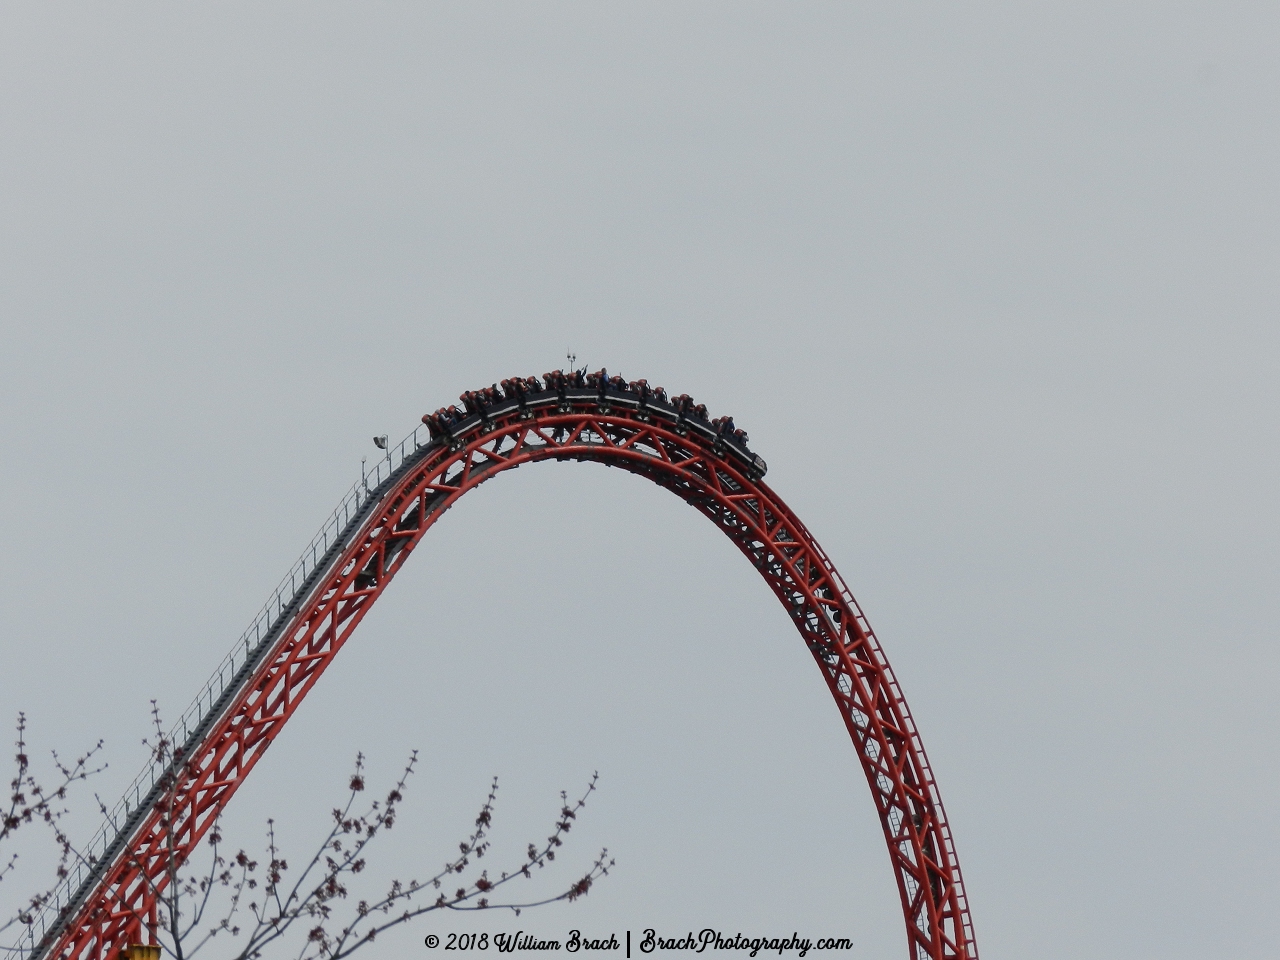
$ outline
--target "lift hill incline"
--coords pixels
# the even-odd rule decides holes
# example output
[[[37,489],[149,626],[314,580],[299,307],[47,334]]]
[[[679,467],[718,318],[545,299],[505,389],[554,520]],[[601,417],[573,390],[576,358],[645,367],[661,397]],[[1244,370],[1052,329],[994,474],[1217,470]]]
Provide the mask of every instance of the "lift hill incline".
[[[976,960],[977,951],[958,861],[937,788],[910,712],[877,639],[844,582],[812,536],[763,480],[767,468],[730,416],[710,419],[704,404],[601,371],[564,371],[510,380],[460,396],[463,405],[438,409],[349,492],[172,731],[176,760],[151,764],[138,776],[19,946],[25,959],[113,960],[154,923],[157,895],[164,887],[170,857],[185,859],[433,522],[468,490],[507,469],[545,459],[600,461],[636,473],[674,492],[717,525],[749,559],[787,610],[820,669],[844,721],[875,801],[899,891],[911,960]],[[162,806],[172,809],[172,830],[163,822]]]

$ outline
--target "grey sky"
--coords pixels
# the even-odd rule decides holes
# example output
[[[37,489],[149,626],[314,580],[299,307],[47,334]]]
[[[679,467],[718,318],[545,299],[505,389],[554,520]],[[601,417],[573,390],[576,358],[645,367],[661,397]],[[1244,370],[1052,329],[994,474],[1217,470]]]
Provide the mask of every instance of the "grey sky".
[[[39,744],[69,751],[105,736],[112,765],[96,787],[112,799],[139,767],[149,699],[176,717],[358,472],[375,432],[400,436],[463,389],[560,367],[565,350],[732,413],[770,465],[769,481],[818,537],[866,609],[911,701],[953,825],[984,958],[1274,956],[1280,883],[1277,538],[1280,17],[1272,4],[374,4],[7,4],[0,34],[0,422],[0,719],[27,710]],[[441,521],[238,797],[231,816],[246,845],[271,814],[302,842],[335,800],[356,750],[387,778],[414,746],[424,754],[394,853],[406,873],[443,862],[495,772],[503,778],[497,849],[542,837],[559,792],[603,776],[569,859],[575,869],[607,843],[620,868],[582,903],[520,920],[533,931],[719,928],[858,936],[861,957],[902,956],[901,918],[870,796],[818,672],[778,606],[730,544],[683,504],[636,478],[589,465],[543,465],[497,480]],[[468,920],[418,925],[381,956],[419,956],[425,930],[466,928]]]

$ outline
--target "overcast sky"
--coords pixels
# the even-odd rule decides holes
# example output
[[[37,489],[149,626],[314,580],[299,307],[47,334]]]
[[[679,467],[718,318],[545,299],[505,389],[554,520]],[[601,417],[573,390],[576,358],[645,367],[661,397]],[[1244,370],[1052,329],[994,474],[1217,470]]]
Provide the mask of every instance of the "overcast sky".
[[[360,470],[375,434],[401,435],[462,390],[579,361],[690,394],[748,430],[774,487],[816,535],[868,612],[915,713],[955,834],[983,957],[1273,958],[1280,933],[1280,655],[1277,644],[1280,238],[1280,15],[1273,4],[362,3],[6,4],[0,34],[0,719],[28,711],[36,747],[70,753],[103,737],[111,766],[93,785],[110,802],[141,766],[149,700],[177,717]],[[422,957],[425,932],[518,925],[546,936],[659,928],[852,936],[858,957],[902,957],[905,944],[896,891],[868,788],[819,672],[770,593],[715,528],[656,486],[595,465],[544,464],[501,477],[440,521],[236,798],[228,827],[248,846],[275,815],[300,859],[362,749],[380,786],[415,747],[424,759],[379,876],[427,874],[454,851],[495,773],[502,778],[494,869],[546,834],[562,790],[602,780],[567,853],[566,883],[607,844],[619,866],[586,900],[519,918],[427,919],[369,956]],[[76,823],[82,839],[97,825],[87,800]]]

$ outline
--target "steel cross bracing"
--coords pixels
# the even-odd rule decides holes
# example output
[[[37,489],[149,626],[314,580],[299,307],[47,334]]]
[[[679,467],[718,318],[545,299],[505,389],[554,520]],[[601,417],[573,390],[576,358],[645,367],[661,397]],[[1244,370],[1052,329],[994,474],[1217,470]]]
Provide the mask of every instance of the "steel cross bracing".
[[[900,688],[861,610],[822,549],[786,505],[761,480],[766,465],[741,440],[665,403],[646,402],[625,390],[562,387],[487,406],[445,427],[443,436],[409,454],[369,498],[290,604],[291,609],[206,718],[198,742],[190,745],[111,848],[117,851],[96,868],[89,889],[71,901],[28,960],[51,956],[73,960],[112,960],[126,943],[139,941],[175,863],[185,862],[221,810],[434,522],[465,493],[506,469],[546,459],[596,461],[629,470],[671,490],[712,520],[746,555],[780,599],[821,669],[857,750],[877,808],[897,881],[913,960],[976,959],[977,953],[959,866],[935,782]]]

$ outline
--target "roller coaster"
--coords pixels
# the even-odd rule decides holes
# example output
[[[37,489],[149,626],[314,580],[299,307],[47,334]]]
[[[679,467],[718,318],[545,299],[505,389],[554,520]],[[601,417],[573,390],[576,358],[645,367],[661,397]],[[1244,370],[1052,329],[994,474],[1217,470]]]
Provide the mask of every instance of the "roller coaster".
[[[911,960],[977,960],[977,949],[955,847],[925,751],[893,672],[861,609],[821,547],[781,499],[762,481],[768,467],[730,417],[709,418],[707,408],[687,395],[668,397],[664,389],[586,369],[515,378],[461,395],[459,406],[440,408],[399,445],[384,444],[387,455],[353,486],[172,730],[173,755],[152,760],[127,791],[16,946],[22,960],[115,960],[144,939],[174,861],[184,861],[434,522],[465,493],[505,470],[543,460],[596,461],[629,471],[672,491],[712,521],[751,562],[789,613],[835,700],[872,793],[899,891]]]

